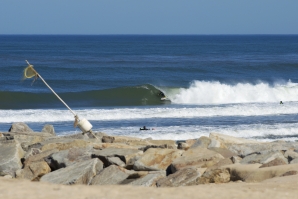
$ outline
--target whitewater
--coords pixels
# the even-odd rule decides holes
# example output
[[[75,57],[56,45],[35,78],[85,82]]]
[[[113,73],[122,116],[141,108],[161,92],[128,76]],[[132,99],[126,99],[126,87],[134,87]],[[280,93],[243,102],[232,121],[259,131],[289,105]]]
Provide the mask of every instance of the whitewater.
[[[143,138],[150,137],[154,139],[173,139],[177,140],[194,139],[204,135],[207,136],[213,132],[235,136],[267,141],[278,139],[290,141],[297,139],[298,125],[296,122],[298,110],[298,84],[290,81],[283,84],[282,82],[272,84],[261,82],[255,84],[245,83],[228,84],[217,81],[193,81],[188,88],[164,88],[165,92],[173,103],[161,106],[130,107],[76,108],[74,111],[82,118],[88,119],[94,126],[93,130],[103,132],[114,135],[125,135]],[[32,127],[35,131],[39,131],[43,125],[48,123],[53,124],[58,135],[63,135],[75,133],[79,133],[78,129],[71,128],[74,120],[72,113],[62,107],[59,109],[33,109],[11,110],[0,110],[0,114],[2,130],[8,129],[10,124],[14,122],[21,121],[26,123]],[[153,130],[144,132],[139,130],[144,124]],[[279,103],[283,100],[283,104]]]

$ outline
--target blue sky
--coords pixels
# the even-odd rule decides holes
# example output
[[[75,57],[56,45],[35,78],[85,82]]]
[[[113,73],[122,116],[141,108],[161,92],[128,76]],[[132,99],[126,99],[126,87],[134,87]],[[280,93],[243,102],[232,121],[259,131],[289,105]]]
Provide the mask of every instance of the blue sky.
[[[0,0],[0,34],[298,34],[298,0],[183,0],[84,0],[6,0]]]

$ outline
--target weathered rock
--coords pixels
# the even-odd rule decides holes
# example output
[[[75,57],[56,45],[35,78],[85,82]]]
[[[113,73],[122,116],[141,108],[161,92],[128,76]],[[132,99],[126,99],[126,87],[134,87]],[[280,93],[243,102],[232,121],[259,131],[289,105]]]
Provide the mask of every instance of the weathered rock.
[[[133,165],[134,170],[153,171],[166,170],[171,163],[177,158],[180,157],[183,152],[184,151],[172,149],[158,149],[150,148],[145,152],[143,156],[142,156],[135,162],[134,167]]]
[[[298,142],[266,142],[262,143],[256,143],[236,144],[226,144],[228,149],[233,152],[237,154],[241,157],[244,157],[251,154],[263,152],[278,151],[286,151],[290,149],[294,149],[297,148],[298,150]]]
[[[190,147],[187,143],[183,142],[178,142],[178,144],[177,149],[188,150]]]
[[[148,174],[131,182],[127,183],[130,185],[138,186],[151,187],[156,187],[156,183],[159,179],[164,177],[166,176],[166,172],[164,171],[150,171]],[[122,183],[125,184],[125,183],[126,182]]]
[[[120,148],[125,149],[137,149],[138,151],[139,147],[140,146],[131,146],[126,144],[118,143],[94,143],[93,146],[94,149],[98,149],[99,150],[107,148],[118,148],[122,149]]]
[[[93,142],[89,140],[75,139],[56,139],[52,140],[49,140],[42,143],[40,144],[44,145],[41,147],[42,152],[43,151],[52,149],[65,150],[73,148],[85,148],[89,146],[92,146],[93,148]],[[94,141],[96,141],[95,139]]]
[[[286,159],[287,157],[288,161],[289,162],[290,162],[295,159],[298,158],[298,153],[293,150],[289,149],[291,150],[287,150],[284,155]]]
[[[298,171],[289,171],[285,173],[280,176],[280,177],[293,175],[297,175],[298,173]]]
[[[104,163],[105,167],[110,166],[111,164],[111,162],[109,162],[108,158],[113,157],[118,157],[126,164],[133,158],[142,154],[144,152],[136,149],[130,149],[112,148],[106,148],[102,150],[95,150],[92,155],[93,158],[98,158]]]
[[[125,173],[120,167],[113,165],[110,166],[102,170],[92,179],[91,184],[92,185],[114,185],[119,184],[123,181],[128,178],[129,174]]]
[[[224,157],[218,153],[205,148],[197,147],[195,148],[191,148],[188,150],[184,152],[182,156],[174,160],[171,166],[172,173],[174,173],[179,170],[183,168],[193,167],[198,168],[210,167],[218,162],[222,159],[224,159]]]
[[[36,148],[31,148],[25,153],[24,158],[25,160],[29,158],[31,156],[41,153],[41,150]]]
[[[227,165],[222,167],[224,169],[228,169],[230,173],[230,181],[245,181],[246,177],[247,179],[249,175],[257,170],[262,165],[260,164],[235,164],[231,165]]]
[[[46,161],[50,166],[53,171],[55,170],[69,166],[77,162],[81,161],[90,160],[92,155],[93,149],[91,146],[84,148],[73,148],[66,150],[59,151],[52,154],[47,158],[46,157]]]
[[[234,137],[222,134],[214,133],[210,133],[209,138],[212,139],[219,141],[219,142],[225,144],[223,145],[228,144],[242,144],[246,143],[244,144],[251,143],[261,143],[261,142],[253,140],[246,139]]]
[[[58,184],[72,185],[73,184],[90,184],[90,183],[94,176],[98,174],[100,170],[104,169],[103,168],[103,164],[99,159],[95,158],[95,159],[88,160],[86,161],[78,162],[69,166],[70,167],[62,168],[60,169],[47,174],[41,177],[40,181]]]
[[[230,150],[223,148],[213,147],[212,147],[208,148],[208,149],[216,152],[220,154],[225,158],[230,158],[234,156],[236,156],[236,155],[235,153],[230,151]]]
[[[287,159],[283,158],[277,158],[267,163],[264,164],[259,168],[268,167],[281,165],[285,165],[288,164]]]
[[[245,180],[245,182],[260,182],[270,178],[279,177],[283,175],[288,172],[298,171],[298,164],[290,164],[286,165],[283,165],[271,167],[267,167],[258,169],[254,172],[249,175]]]
[[[157,187],[175,187],[182,186],[195,185],[196,183],[196,179],[200,177],[203,174],[197,171],[199,170],[192,168],[186,168],[180,170],[175,173],[163,178],[159,179],[156,184]]]
[[[206,148],[210,145],[211,141],[211,139],[205,136],[200,137],[199,139],[194,142],[190,148],[195,148],[197,147]]]
[[[150,148],[159,148],[164,149],[169,147],[165,144],[163,145],[148,145],[144,147],[139,148],[139,150],[142,150],[144,152]]]
[[[103,136],[102,138],[102,142],[105,143],[128,143],[137,141],[141,141],[144,139],[134,137],[122,136]]]
[[[216,183],[226,183],[230,181],[230,173],[228,169],[224,168],[222,169],[217,169],[206,171],[201,177],[197,179],[197,184],[201,184]]]
[[[108,157],[108,159],[107,159],[111,165],[116,165],[121,167],[125,167],[127,165],[118,157]]]
[[[44,175],[50,172],[51,172],[51,170],[49,166],[44,160],[39,160],[41,161],[32,162],[24,167],[24,169],[17,170],[16,174],[16,178],[21,178],[28,179],[33,181],[37,181]]]
[[[10,175],[14,177],[15,175],[16,170],[21,169],[22,167],[21,158],[23,158],[25,153],[21,147],[19,143],[13,140],[13,141],[0,142],[0,176]]]
[[[53,125],[46,124],[43,128],[41,132],[48,133],[54,136],[56,136],[56,135]]]
[[[279,151],[268,152],[266,151],[267,152],[263,152],[260,154],[252,154],[245,157],[239,162],[242,164],[252,164],[256,163],[265,164],[277,158],[281,159],[285,162],[287,162],[287,160],[281,152]]]
[[[298,158],[294,158],[296,159],[291,160],[290,164],[297,164],[298,162]]]
[[[224,166],[233,164],[232,160],[229,158],[224,158],[226,159],[222,159],[218,162],[210,167],[207,168],[206,171],[215,170],[215,169],[219,169]]]
[[[13,123],[9,130],[7,131],[10,132],[20,133],[27,132],[33,132],[33,131],[27,124],[20,122],[16,122],[18,123]]]
[[[232,156],[231,159],[234,164],[240,163],[242,159],[241,157],[237,156]]]

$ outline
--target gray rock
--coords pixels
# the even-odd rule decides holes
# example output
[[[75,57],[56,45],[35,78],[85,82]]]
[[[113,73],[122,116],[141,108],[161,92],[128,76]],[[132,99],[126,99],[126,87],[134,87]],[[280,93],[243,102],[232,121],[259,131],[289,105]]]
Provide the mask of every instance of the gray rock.
[[[99,171],[103,169],[103,164],[99,159],[95,158],[90,160],[79,162],[73,164],[68,167],[57,170],[47,174],[42,177],[41,177],[40,181],[43,182],[47,182],[51,183],[68,185],[77,184],[90,184],[93,177],[97,175]]]
[[[50,166],[53,171],[62,168],[67,167],[77,162],[93,159],[90,157],[92,156],[93,148],[91,147],[87,147],[85,148],[73,148],[66,150],[59,151],[55,153],[54,153],[44,160],[46,160],[46,161]]]
[[[292,160],[291,159],[290,164],[294,164],[298,163],[298,158],[296,158]]]
[[[123,169],[115,165],[112,165],[102,170],[92,179],[91,184],[92,185],[114,185],[119,184],[126,179],[129,175],[123,171]]]
[[[298,142],[272,142],[268,143],[256,143],[236,144],[226,144],[228,149],[233,152],[237,154],[238,156],[243,157],[247,156],[251,154],[264,152],[277,151],[286,151],[290,149],[297,149],[298,151]]]
[[[241,157],[237,156],[232,156],[231,159],[234,164],[240,163],[242,159]]]
[[[108,159],[108,158],[113,157],[118,157],[126,164],[128,163],[130,159],[134,157],[143,153],[144,152],[136,149],[118,148],[104,148],[106,149],[99,150],[95,150],[92,155],[92,157],[95,157],[100,159],[104,163],[105,167],[107,167],[111,165],[111,164]]]
[[[159,179],[164,177],[166,176],[166,172],[164,171],[150,171],[148,174],[143,177],[139,178],[128,183],[128,185],[140,186],[149,187],[156,187],[156,183]]]
[[[21,160],[24,156],[25,153],[21,147],[19,143],[13,140],[13,141],[0,142],[0,176],[10,175],[14,177],[15,175],[16,170],[20,169],[22,168],[22,164]]]
[[[287,150],[284,155],[285,157],[286,158],[287,158],[289,162],[290,162],[295,159],[298,158],[298,153],[292,150]]]
[[[236,154],[236,153],[230,151],[230,150],[223,148],[213,147],[209,147],[208,149],[218,153],[220,154],[225,158],[230,158],[237,155]]]
[[[18,123],[13,123],[9,130],[7,131],[10,132],[20,133],[25,132],[33,132],[33,131],[27,124],[20,122],[16,122]]]
[[[118,157],[108,157],[108,160],[111,165],[116,165],[121,167],[125,167],[127,165]]]
[[[180,157],[183,152],[183,151],[175,149],[160,149],[150,148],[145,152],[143,156],[142,156],[135,162],[134,167],[133,165],[134,170],[141,171],[153,171],[166,170],[171,163],[177,158]]]
[[[285,163],[287,160],[281,152],[277,151],[269,152],[265,151],[260,154],[252,154],[245,157],[239,162],[242,164],[254,164],[256,163],[265,164],[277,158],[283,159]]]
[[[184,152],[182,156],[174,160],[171,166],[172,173],[174,173],[179,170],[185,168],[191,167],[198,168],[202,168],[209,167],[217,163],[221,160],[225,158],[224,157],[218,153],[205,148],[197,147],[195,148],[191,148]]]
[[[190,147],[191,149],[194,148],[199,147],[203,148],[207,148],[210,144],[211,143],[211,139],[207,137],[203,136],[201,137]]]
[[[197,178],[199,178],[202,174],[197,169],[191,168],[187,168],[179,170],[175,173],[168,176],[164,178],[159,179],[156,184],[157,187],[175,187],[182,186],[195,185],[196,183]]]
[[[54,136],[56,136],[56,135],[53,125],[46,124],[43,128],[41,132],[48,133]]]
[[[286,158],[275,158],[275,159],[267,163],[263,164],[260,168],[269,167],[273,166],[284,165],[288,164],[288,162]]]
[[[37,148],[31,148],[25,153],[24,158],[25,160],[29,158],[31,156],[36,155],[42,152],[41,151],[41,150]]]

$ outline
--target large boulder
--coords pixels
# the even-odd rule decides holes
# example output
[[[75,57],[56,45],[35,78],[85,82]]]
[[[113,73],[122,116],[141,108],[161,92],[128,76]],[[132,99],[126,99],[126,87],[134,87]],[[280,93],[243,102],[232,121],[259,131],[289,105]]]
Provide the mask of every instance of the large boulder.
[[[43,182],[47,182],[51,183],[68,185],[77,184],[90,184],[93,177],[97,175],[99,171],[103,169],[103,164],[99,159],[95,158],[90,160],[75,163],[65,168],[60,169],[47,174],[41,177],[40,181]]]
[[[18,123],[13,123],[8,131],[9,132],[16,133],[20,133],[33,132],[33,131],[27,124],[20,122],[16,122]]]
[[[41,132],[48,133],[54,136],[56,136],[56,135],[53,125],[46,124],[43,128]]]
[[[53,171],[62,168],[67,167],[77,162],[81,161],[90,160],[92,155],[93,149],[93,148],[89,146],[85,148],[71,148],[66,150],[58,151],[58,149],[56,149],[57,151],[49,156],[45,159],[50,166]]]
[[[129,174],[128,174],[120,167],[113,165],[110,166],[100,171],[92,180],[90,184],[91,185],[112,185],[121,184],[121,182],[128,178]]]
[[[131,161],[130,160],[137,156],[139,156],[143,154],[143,151],[141,151],[137,149],[133,149],[117,148],[104,148],[106,149],[98,150],[94,150],[92,157],[94,157],[98,158],[104,163],[105,167],[109,166],[114,163],[109,160],[115,160],[110,158],[112,157],[118,157],[123,163],[127,164]]]
[[[25,153],[20,144],[17,142],[13,140],[11,141],[4,141],[0,142],[0,176],[2,176],[9,175],[14,177],[15,175],[16,170],[20,169],[22,168],[22,164],[21,159],[24,157]]]
[[[156,184],[157,187],[173,187],[184,186],[195,185],[196,183],[197,178],[199,178],[202,174],[199,170],[192,168],[184,168],[186,169],[182,169],[173,174],[170,174],[169,176],[159,179]]]
[[[252,164],[256,163],[265,164],[271,161],[272,161],[277,158],[281,159],[285,162],[287,162],[287,160],[284,156],[280,151],[264,151],[266,152],[262,152],[259,154],[252,154],[245,157],[239,162],[242,164]]]
[[[171,163],[177,158],[180,157],[183,152],[184,151],[173,149],[160,149],[150,148],[145,152],[143,156],[142,156],[135,162],[133,168],[135,169],[133,170],[153,171],[166,170]]]
[[[298,172],[298,164],[290,164],[286,165],[282,165],[270,167],[260,168],[258,169],[254,172],[249,175],[245,178],[245,182],[260,182],[271,178],[283,176],[285,173],[290,172]]]
[[[256,153],[257,154],[262,152],[277,151],[286,151],[290,149],[297,149],[298,151],[298,142],[266,142],[262,143],[256,143],[236,144],[226,144],[228,149],[236,154],[241,157],[244,157],[248,155]]]
[[[205,136],[203,136],[201,137],[192,144],[190,148],[194,148],[198,147],[202,148],[206,148],[210,145],[211,141],[211,139]]]
[[[225,145],[228,144],[239,144],[256,143],[261,143],[261,142],[253,140],[246,139],[240,138],[235,137],[227,135],[216,133],[210,133],[209,136],[210,139],[212,139],[216,140]]]
[[[184,152],[182,156],[176,159],[172,162],[171,167],[172,173],[174,173],[179,170],[185,168],[191,167],[198,168],[204,168],[209,167],[217,163],[221,160],[225,158],[224,157],[218,153],[205,148],[197,147],[195,148],[191,148]]]
[[[160,179],[166,176],[166,172],[164,171],[149,171],[148,174],[140,178],[134,180],[128,183],[123,183],[121,184],[125,184],[137,186],[152,187],[156,187],[156,182]]]
[[[53,139],[45,141],[41,143],[41,150],[44,151],[52,149],[65,150],[73,148],[85,148],[89,146],[92,146],[93,148],[93,143],[97,141],[95,139],[91,141],[92,140],[74,139],[68,139],[62,138],[60,139]]]
[[[224,168],[222,169],[215,169],[207,171],[199,178],[197,180],[197,184],[201,184],[216,183],[226,183],[230,181],[230,173],[228,169]]]
[[[42,176],[52,171],[45,159],[54,153],[58,151],[59,150],[49,150],[47,151],[38,153],[34,155],[28,156],[24,161],[23,165],[23,169],[19,169],[16,173],[16,178],[20,178],[27,179],[34,181],[38,181]]]

